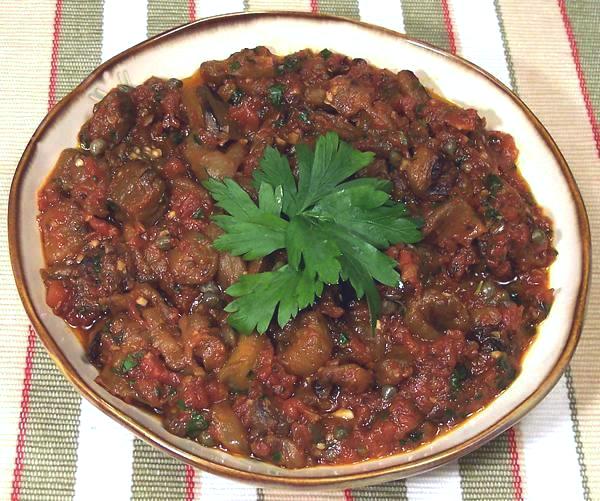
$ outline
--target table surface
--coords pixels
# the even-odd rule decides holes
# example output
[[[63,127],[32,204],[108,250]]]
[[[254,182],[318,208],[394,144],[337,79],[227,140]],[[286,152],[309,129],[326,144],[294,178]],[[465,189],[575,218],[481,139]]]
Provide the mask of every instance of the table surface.
[[[551,132],[575,174],[589,211],[594,244],[600,243],[600,131],[597,118],[600,111],[600,2],[595,0],[311,0],[84,0],[3,0],[0,15],[0,165],[0,331],[0,499],[108,499],[112,500],[197,499],[320,499],[561,500],[600,499],[600,332],[600,296],[597,261],[593,268],[592,287],[584,333],[571,366],[548,397],[517,426],[474,453],[433,472],[410,479],[362,489],[308,493],[249,486],[192,469],[160,453],[133,436],[80,398],[52,363],[29,324],[16,292],[9,262],[5,215],[11,178],[23,148],[46,111],[103,60],[145,38],[195,18],[245,10],[287,9],[331,13],[360,19],[403,32],[459,54],[487,69],[518,92]]]

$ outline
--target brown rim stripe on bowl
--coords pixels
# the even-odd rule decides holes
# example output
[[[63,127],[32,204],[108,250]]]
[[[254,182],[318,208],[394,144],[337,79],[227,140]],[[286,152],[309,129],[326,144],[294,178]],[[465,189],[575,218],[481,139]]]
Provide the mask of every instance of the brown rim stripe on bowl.
[[[569,338],[548,376],[531,395],[498,421],[474,437],[458,445],[431,456],[403,464],[375,469],[360,473],[339,475],[334,478],[313,478],[273,477],[269,475],[241,471],[225,465],[213,463],[178,449],[115,408],[104,400],[75,373],[72,367],[53,339],[44,328],[34,309],[23,279],[23,271],[19,249],[19,236],[17,231],[18,215],[16,210],[21,179],[31,157],[34,144],[44,133],[47,126],[74,97],[82,92],[86,85],[109,67],[125,57],[133,55],[161,40],[176,38],[187,32],[207,27],[261,18],[295,18],[316,20],[311,14],[270,12],[215,17],[181,27],[137,45],[97,68],[76,90],[49,113],[34,135],[20,162],[14,177],[9,202],[9,231],[11,258],[18,289],[26,309],[42,340],[59,366],[69,378],[92,403],[150,442],[182,460],[215,473],[227,474],[240,479],[304,486],[333,486],[342,482],[367,481],[386,475],[400,474],[409,475],[427,470],[472,451],[481,443],[489,440],[511,426],[546,395],[558,380],[574,350],[580,335],[589,277],[590,236],[586,213],[581,198],[570,171],[558,148],[542,125],[527,107],[499,81],[475,65],[427,44],[388,30],[363,23],[326,16],[321,17],[331,23],[348,23],[362,26],[371,31],[389,34],[405,39],[409,44],[428,49],[463,66],[470,71],[479,73],[491,81],[521,108],[547,144],[559,164],[576,208],[580,235],[582,240],[582,273]]]

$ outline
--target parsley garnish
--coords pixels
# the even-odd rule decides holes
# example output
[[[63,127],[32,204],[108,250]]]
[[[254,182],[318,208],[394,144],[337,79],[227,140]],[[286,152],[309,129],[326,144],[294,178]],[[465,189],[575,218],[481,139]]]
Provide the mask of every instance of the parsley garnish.
[[[325,48],[326,49],[321,50],[319,54],[320,54],[323,59],[327,60],[332,54],[332,53],[329,49]]]
[[[273,105],[278,106],[283,105],[283,99],[285,88],[282,84],[274,84],[268,88],[269,98]]]
[[[463,383],[468,377],[469,373],[465,366],[461,364],[458,364],[451,375],[450,380],[450,385],[452,390],[456,392],[462,389]]]
[[[143,357],[144,353],[142,352],[137,352],[135,353],[131,353],[126,356],[123,360],[121,364],[115,372],[120,375],[125,375],[139,365],[139,360]]]
[[[239,105],[242,101],[244,96],[244,92],[240,89],[237,89],[232,92],[229,101],[231,105],[235,106]]]
[[[347,179],[372,162],[374,153],[355,150],[332,132],[318,138],[314,151],[302,143],[296,146],[298,181],[294,177],[287,158],[271,147],[267,148],[254,177],[254,184],[258,191],[258,203],[254,203],[248,194],[232,179],[211,179],[204,182],[216,202],[229,215],[217,215],[212,219],[226,232],[214,241],[215,248],[249,260],[261,258],[279,249],[287,250],[288,263],[274,271],[243,276],[225,291],[235,299],[225,308],[230,314],[228,322],[240,332],[248,333],[255,329],[262,333],[266,331],[276,311],[278,324],[282,327],[302,309],[308,307],[322,292],[325,284],[335,284],[342,280],[350,282],[358,298],[366,297],[373,327],[379,314],[381,301],[375,282],[391,286],[397,286],[400,280],[395,261],[379,250],[399,242],[414,243],[421,239],[418,223],[409,217],[405,205],[390,200],[390,182],[373,178]]]
[[[186,427],[186,435],[189,437],[195,437],[208,428],[210,423],[202,414],[196,411],[192,411],[191,415]]]

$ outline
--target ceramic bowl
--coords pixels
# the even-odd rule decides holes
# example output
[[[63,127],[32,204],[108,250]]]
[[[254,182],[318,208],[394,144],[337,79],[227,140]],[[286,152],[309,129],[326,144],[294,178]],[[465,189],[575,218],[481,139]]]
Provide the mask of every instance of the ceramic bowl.
[[[346,487],[393,480],[423,472],[470,452],[514,424],[538,403],[556,383],[573,353],[580,334],[589,276],[590,240],[588,223],[581,197],[567,164],[551,137],[531,111],[505,86],[486,72],[461,58],[389,30],[358,22],[333,17],[294,13],[252,13],[211,18],[180,27],[144,42],[118,55],[96,69],[72,92],[50,111],[33,136],[17,168],[10,193],[9,214],[10,253],[17,285],[25,307],[38,334],[58,366],[84,396],[104,412],[145,440],[175,457],[204,470],[256,483],[276,483],[302,487]],[[489,405],[459,426],[430,443],[410,452],[349,465],[322,466],[291,470],[209,448],[168,433],[156,417],[114,397],[94,382],[97,372],[85,359],[82,347],[73,333],[45,304],[45,291],[39,271],[44,265],[37,223],[36,191],[51,170],[62,149],[75,145],[78,130],[91,113],[94,102],[105,92],[120,83],[140,84],[151,76],[182,78],[192,74],[203,61],[224,58],[242,48],[263,45],[281,55],[308,47],[318,50],[327,48],[394,71],[409,69],[438,94],[458,104],[475,108],[486,118],[489,127],[513,134],[520,152],[519,167],[537,200],[553,220],[558,256],[550,271],[550,286],[556,290],[555,302],[524,358],[522,371],[513,384]]]

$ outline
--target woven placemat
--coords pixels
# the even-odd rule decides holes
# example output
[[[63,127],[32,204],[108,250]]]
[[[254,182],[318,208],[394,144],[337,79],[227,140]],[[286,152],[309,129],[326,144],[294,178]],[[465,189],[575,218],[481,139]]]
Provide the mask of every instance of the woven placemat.
[[[57,370],[33,332],[19,302],[9,264],[6,222],[2,217],[0,247],[0,499],[162,500],[167,499],[272,500],[331,499],[490,500],[528,499],[535,500],[600,500],[600,362],[600,291],[597,287],[599,270],[594,262],[591,294],[583,337],[569,370],[548,397],[517,426],[469,456],[419,477],[362,489],[310,493],[258,488],[194,470],[149,447],[83,401]],[[364,20],[403,32],[462,55],[488,70],[518,92],[552,133],[574,172],[588,208],[594,244],[598,244],[600,225],[600,132],[597,117],[600,112],[600,5],[596,0],[469,0],[294,0],[282,1],[252,0],[85,0],[4,0],[0,13],[0,211],[5,215],[11,178],[23,148],[46,111],[100,62],[144,38],[196,18],[236,11],[280,9],[331,13]]]

